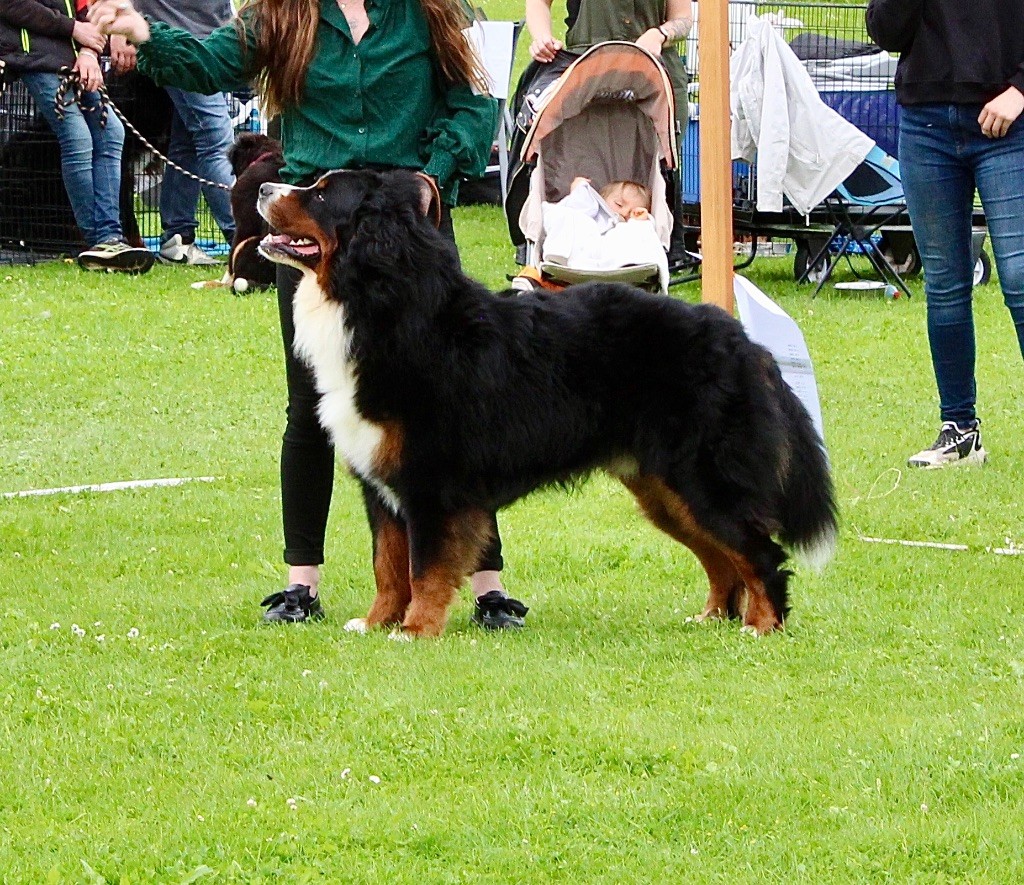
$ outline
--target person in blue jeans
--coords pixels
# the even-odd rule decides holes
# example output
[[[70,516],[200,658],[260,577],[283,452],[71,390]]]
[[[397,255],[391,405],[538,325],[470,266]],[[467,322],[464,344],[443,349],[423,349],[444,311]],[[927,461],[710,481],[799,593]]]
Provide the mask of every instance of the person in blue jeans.
[[[25,84],[37,107],[59,141],[63,181],[78,226],[87,247],[78,256],[79,265],[88,270],[106,270],[141,273],[150,270],[155,257],[148,250],[129,246],[124,238],[119,213],[120,167],[124,136],[123,126],[113,114],[107,114],[105,123],[101,120],[99,87],[104,83],[98,57],[107,40],[67,0],[4,0],[0,7],[0,57],[8,70]],[[64,69],[74,72],[83,88],[76,102],[67,91],[61,98],[61,114],[55,108]]]
[[[901,110],[899,134],[900,171],[911,223],[925,273],[928,337],[939,396],[941,427],[937,442],[908,459],[909,466],[931,468],[962,464],[982,464],[986,460],[976,411],[975,342],[972,305],[973,267],[971,232],[974,196],[977,190],[983,206],[1004,299],[1024,355],[1024,123],[1021,119],[1024,101],[1024,0],[973,0],[968,9],[962,0],[870,0],[866,13],[868,34],[885,50],[900,52],[895,83]]]
[[[181,167],[206,180],[230,187],[235,179],[227,155],[235,140],[226,95],[219,92],[207,95],[170,86],[163,86],[173,105],[168,158]],[[209,265],[218,263],[196,244],[197,214],[200,192],[204,195],[214,219],[229,244],[232,240],[235,227],[231,211],[230,190],[198,182],[168,164],[162,180],[159,205],[162,229],[160,259],[167,263]],[[182,28],[197,38],[204,38],[231,19],[232,13],[231,0],[137,0],[135,7],[149,19]],[[135,69],[135,48],[122,37],[114,35],[111,39],[111,59],[115,71],[122,73]]]

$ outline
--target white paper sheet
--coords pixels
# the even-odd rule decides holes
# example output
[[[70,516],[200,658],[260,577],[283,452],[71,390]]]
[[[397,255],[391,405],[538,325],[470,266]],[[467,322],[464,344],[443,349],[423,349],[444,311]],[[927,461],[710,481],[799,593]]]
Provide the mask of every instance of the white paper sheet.
[[[778,305],[748,280],[739,274],[734,274],[734,291],[737,309],[743,326],[750,338],[770,351],[780,368],[783,377],[806,408],[819,435],[824,440],[823,422],[818,392],[811,359],[803,336],[795,321]]]

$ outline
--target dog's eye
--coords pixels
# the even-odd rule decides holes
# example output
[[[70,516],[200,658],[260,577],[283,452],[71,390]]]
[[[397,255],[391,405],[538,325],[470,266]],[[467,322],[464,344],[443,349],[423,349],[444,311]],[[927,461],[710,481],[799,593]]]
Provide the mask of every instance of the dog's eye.
[[[316,194],[314,199],[317,201],[322,202],[325,200],[324,196],[322,191],[318,191]]]

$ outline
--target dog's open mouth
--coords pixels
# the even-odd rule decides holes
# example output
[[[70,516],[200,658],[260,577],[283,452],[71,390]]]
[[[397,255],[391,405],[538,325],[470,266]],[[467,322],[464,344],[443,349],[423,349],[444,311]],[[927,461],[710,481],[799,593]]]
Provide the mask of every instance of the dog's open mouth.
[[[260,241],[259,251],[272,261],[283,261],[299,263],[311,267],[316,266],[321,256],[321,248],[317,242],[308,238],[300,238],[294,239],[286,234],[269,234]]]

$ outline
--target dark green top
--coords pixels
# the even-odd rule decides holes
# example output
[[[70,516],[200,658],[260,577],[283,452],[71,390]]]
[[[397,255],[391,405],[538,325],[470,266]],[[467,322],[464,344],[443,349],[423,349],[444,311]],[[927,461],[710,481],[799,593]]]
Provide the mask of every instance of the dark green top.
[[[497,103],[491,98],[474,94],[468,86],[444,87],[419,0],[366,0],[370,26],[358,45],[354,44],[346,21],[335,0],[323,0],[314,55],[308,69],[302,103],[285,109],[281,115],[281,133],[286,163],[281,175],[287,183],[305,183],[331,169],[391,166],[423,170],[436,178],[447,202],[454,204],[459,176],[479,177],[485,170],[497,124]],[[253,80],[255,72],[245,67],[253,52],[244,52],[237,29],[231,23],[202,40],[157,22],[150,22],[151,40],[138,48],[138,68],[157,83],[207,94],[233,89]],[[253,41],[250,28],[246,42]]]
[[[565,42],[569,51],[581,53],[598,43],[611,40],[635,42],[644,32],[665,23],[667,0],[583,0],[576,7],[576,17],[568,31]],[[661,59],[672,83],[678,120],[687,120],[687,76],[685,64],[675,44],[667,44],[662,48]]]

